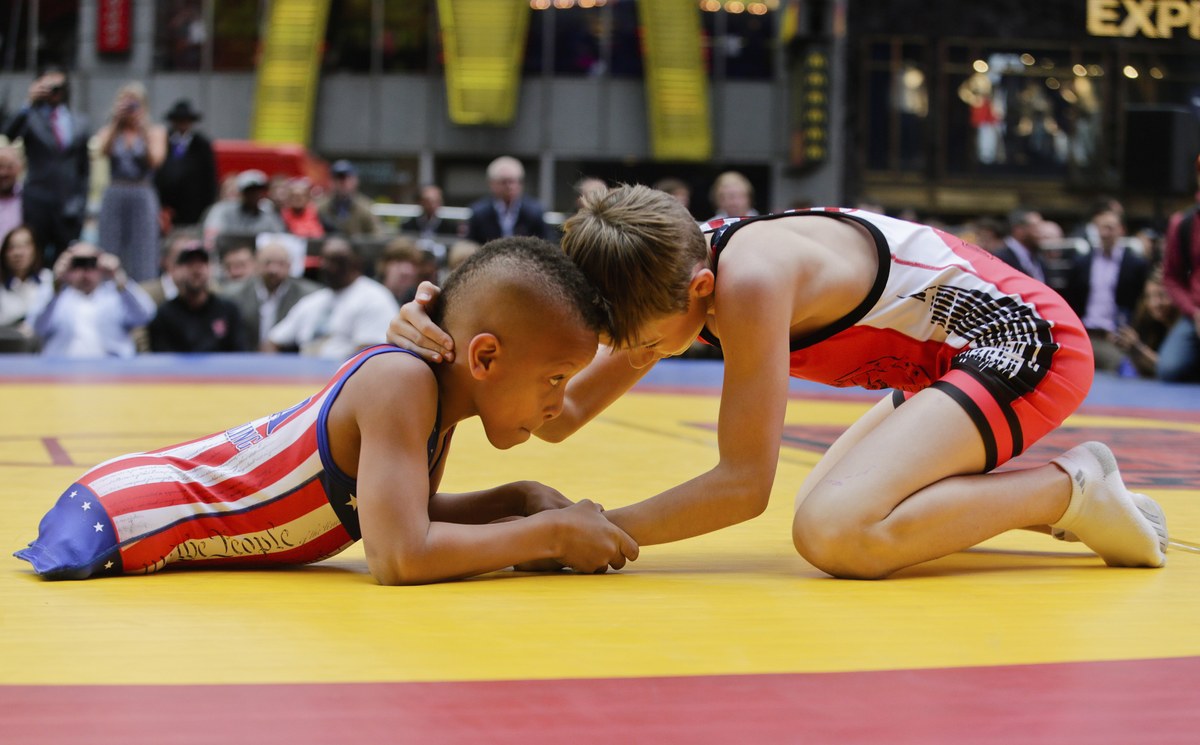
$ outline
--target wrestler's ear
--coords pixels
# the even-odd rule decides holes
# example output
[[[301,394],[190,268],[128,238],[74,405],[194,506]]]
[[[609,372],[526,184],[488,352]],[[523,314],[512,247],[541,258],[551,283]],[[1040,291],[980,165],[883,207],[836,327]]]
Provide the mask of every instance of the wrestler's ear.
[[[472,377],[478,380],[485,379],[495,372],[496,363],[502,352],[500,341],[494,334],[485,332],[476,335],[468,342],[466,360]]]
[[[689,283],[689,295],[698,298],[703,298],[713,294],[715,290],[715,276],[711,270],[705,267],[698,267],[694,272]]]

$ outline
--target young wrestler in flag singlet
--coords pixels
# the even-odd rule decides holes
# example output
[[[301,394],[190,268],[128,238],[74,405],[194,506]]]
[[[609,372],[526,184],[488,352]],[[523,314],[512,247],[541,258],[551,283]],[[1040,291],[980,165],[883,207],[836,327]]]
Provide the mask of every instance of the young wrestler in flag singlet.
[[[534,482],[517,482],[474,493],[448,494],[437,491],[456,423],[477,415],[490,442],[501,450],[519,444],[561,412],[567,382],[593,358],[606,317],[595,291],[559,250],[538,238],[508,238],[492,242],[451,275],[436,315],[456,339],[461,353],[455,363],[432,369],[416,356],[387,344],[369,348],[348,360],[322,391],[287,410],[180,445],[118,457],[93,468],[69,486],[39,525],[39,536],[17,555],[48,579],[70,579],[154,572],[169,566],[218,568],[311,563],[335,554],[362,538],[369,570],[382,585],[423,583],[473,575],[513,566],[564,565],[586,573],[620,566],[637,555],[637,546],[591,502],[571,503],[553,489]]]

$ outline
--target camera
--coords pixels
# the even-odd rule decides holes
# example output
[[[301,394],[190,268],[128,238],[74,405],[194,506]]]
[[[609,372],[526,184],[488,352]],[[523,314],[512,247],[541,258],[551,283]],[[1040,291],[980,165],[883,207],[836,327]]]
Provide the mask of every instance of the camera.
[[[72,269],[93,269],[98,267],[98,256],[75,256],[71,258],[70,267]]]

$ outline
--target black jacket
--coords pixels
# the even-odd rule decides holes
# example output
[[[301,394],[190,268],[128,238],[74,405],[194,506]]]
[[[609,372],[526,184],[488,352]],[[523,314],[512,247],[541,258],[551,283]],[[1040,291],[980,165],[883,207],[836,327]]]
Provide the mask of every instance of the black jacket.
[[[1116,304],[1127,320],[1131,317],[1144,288],[1149,269],[1147,261],[1132,249],[1125,248],[1118,272],[1118,278],[1115,290]],[[1075,312],[1082,318],[1086,312],[1088,299],[1091,291],[1090,274],[1093,261],[1097,248],[1087,254],[1076,257],[1070,271],[1067,284],[1063,292],[1064,297]]]
[[[161,206],[172,210],[174,225],[194,225],[200,223],[204,211],[216,201],[217,193],[216,167],[214,152],[210,141],[200,133],[193,131],[189,142],[182,154],[177,154],[170,142],[166,158],[155,174],[155,183]]]

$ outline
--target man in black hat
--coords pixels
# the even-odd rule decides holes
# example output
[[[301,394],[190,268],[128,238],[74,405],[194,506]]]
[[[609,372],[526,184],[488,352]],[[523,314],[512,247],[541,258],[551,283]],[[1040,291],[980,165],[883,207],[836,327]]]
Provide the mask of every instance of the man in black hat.
[[[155,182],[162,208],[170,218],[170,227],[199,224],[204,211],[216,201],[217,187],[215,158],[212,146],[207,137],[195,129],[195,123],[203,118],[187,99],[181,99],[164,115],[169,123],[169,140],[167,157],[156,173]]]

